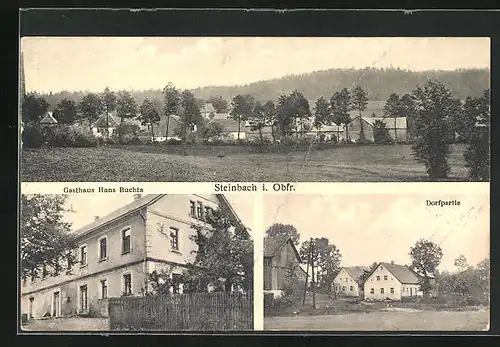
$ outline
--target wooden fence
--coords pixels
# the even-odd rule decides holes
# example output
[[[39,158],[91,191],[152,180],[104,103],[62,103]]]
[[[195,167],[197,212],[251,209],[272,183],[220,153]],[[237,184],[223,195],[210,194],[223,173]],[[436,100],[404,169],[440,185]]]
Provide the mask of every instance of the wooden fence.
[[[110,298],[108,308],[110,329],[115,330],[149,330],[172,331],[240,331],[253,330],[253,297],[251,293],[213,292],[211,293],[198,293],[133,297]]]

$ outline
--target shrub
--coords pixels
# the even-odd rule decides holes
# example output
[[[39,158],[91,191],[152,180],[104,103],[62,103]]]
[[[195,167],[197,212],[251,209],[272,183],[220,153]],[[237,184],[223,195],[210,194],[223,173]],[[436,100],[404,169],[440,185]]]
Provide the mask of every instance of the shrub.
[[[23,147],[26,148],[38,148],[42,146],[43,142],[42,132],[39,126],[32,124],[29,124],[25,125],[22,133],[22,137]]]
[[[165,142],[165,144],[170,145],[178,145],[182,144],[182,141],[180,139],[170,138],[172,139],[167,139]]]
[[[55,130],[55,133],[47,132],[51,135],[47,139],[47,144],[56,147],[92,147],[97,146],[98,142],[97,138],[93,135],[89,129],[84,128],[77,126],[61,126]]]
[[[140,139],[137,135],[132,134],[122,135],[121,141],[120,143],[124,145],[139,145],[144,144],[144,141]]]

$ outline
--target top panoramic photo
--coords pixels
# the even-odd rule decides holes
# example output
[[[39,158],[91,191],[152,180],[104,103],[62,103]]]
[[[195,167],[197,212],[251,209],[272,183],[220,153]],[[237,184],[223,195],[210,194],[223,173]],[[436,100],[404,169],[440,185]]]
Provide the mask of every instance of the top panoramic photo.
[[[434,181],[490,181],[490,38],[393,38],[259,37],[22,37],[20,48],[20,173],[22,182],[287,182],[411,182]]]

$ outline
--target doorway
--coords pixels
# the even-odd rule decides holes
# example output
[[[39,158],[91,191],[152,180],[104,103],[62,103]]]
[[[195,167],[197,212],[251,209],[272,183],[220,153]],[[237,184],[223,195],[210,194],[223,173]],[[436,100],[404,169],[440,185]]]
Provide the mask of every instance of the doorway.
[[[33,307],[34,297],[30,297],[29,300],[29,306],[28,319],[32,319],[33,317]]]
[[[88,311],[88,292],[87,285],[84,285],[80,286],[80,309],[80,313],[87,313]]]
[[[53,293],[53,301],[52,305],[53,309],[52,312],[52,316],[55,317],[61,316],[60,293],[61,292],[57,291]]]

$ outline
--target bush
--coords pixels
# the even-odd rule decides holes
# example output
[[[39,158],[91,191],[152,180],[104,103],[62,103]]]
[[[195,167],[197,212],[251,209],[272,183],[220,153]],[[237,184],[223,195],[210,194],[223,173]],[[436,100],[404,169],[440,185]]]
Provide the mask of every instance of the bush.
[[[76,126],[62,126],[55,129],[54,134],[50,131],[46,132],[47,137],[45,142],[49,145],[55,147],[92,147],[97,146],[98,142],[97,138],[89,131],[91,130]]]
[[[26,124],[22,132],[22,139],[23,145],[21,145],[25,148],[38,148],[42,146],[43,142],[42,132],[39,126],[31,124]]]
[[[178,145],[182,144],[182,141],[180,139],[170,138],[172,139],[167,139],[164,143],[168,145]]]
[[[140,145],[144,144],[144,141],[140,139],[137,135],[132,134],[128,134],[122,136],[120,143],[124,145]]]

